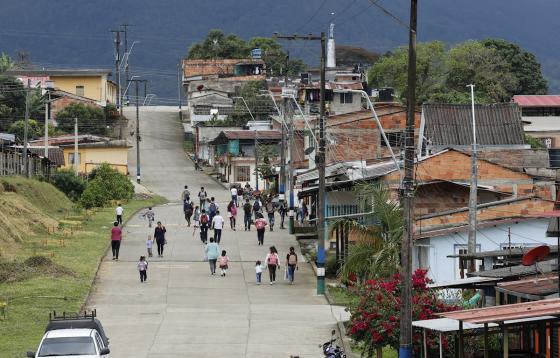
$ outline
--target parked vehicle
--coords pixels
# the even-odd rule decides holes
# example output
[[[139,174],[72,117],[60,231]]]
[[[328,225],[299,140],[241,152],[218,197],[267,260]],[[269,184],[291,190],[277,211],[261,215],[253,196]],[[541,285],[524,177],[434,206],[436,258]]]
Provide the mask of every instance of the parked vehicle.
[[[323,353],[326,358],[346,358],[346,355],[342,348],[335,344],[336,340],[337,342],[336,331],[332,330],[331,334],[332,336],[330,340],[326,342],[318,347],[322,347]]]
[[[49,315],[49,322],[47,326],[43,337],[36,352],[27,352],[27,357],[32,358],[56,356],[62,358],[79,356],[85,358],[109,358],[109,340],[106,336],[100,321],[96,317],[96,312],[94,309],[90,314],[86,313],[82,315],[67,315],[57,316],[55,311]]]

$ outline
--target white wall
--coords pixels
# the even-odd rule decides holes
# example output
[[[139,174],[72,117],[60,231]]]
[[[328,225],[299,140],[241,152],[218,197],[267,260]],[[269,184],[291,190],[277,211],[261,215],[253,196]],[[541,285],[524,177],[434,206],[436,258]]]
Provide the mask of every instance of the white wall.
[[[502,245],[508,245],[508,228],[511,228],[511,242],[512,246],[517,244],[526,247],[531,247],[543,245],[556,245],[557,239],[554,237],[546,237],[546,232],[548,225],[548,220],[544,219],[536,219],[523,222],[503,224],[493,227],[479,229],[477,233],[477,251],[489,251],[502,249]],[[443,236],[420,240],[415,241],[413,252],[413,269],[418,268],[418,260],[420,247],[424,246],[423,250],[427,250],[428,258],[428,274],[435,282],[448,281],[454,280],[459,278],[459,270],[458,259],[454,258],[447,258],[448,255],[456,254],[459,248],[466,248],[468,235],[469,234],[465,231]],[[483,263],[477,262],[477,267]]]

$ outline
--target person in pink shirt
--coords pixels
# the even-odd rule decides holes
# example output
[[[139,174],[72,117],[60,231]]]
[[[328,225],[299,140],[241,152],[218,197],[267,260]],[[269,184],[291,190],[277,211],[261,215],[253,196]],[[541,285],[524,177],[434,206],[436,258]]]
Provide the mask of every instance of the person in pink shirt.
[[[113,257],[112,260],[118,260],[120,246],[122,238],[122,231],[117,221],[115,221],[113,227],[111,231],[111,245]]]
[[[221,272],[221,276],[224,277],[225,277],[228,269],[229,258],[227,255],[226,250],[222,250],[221,256],[219,258],[219,265]]]

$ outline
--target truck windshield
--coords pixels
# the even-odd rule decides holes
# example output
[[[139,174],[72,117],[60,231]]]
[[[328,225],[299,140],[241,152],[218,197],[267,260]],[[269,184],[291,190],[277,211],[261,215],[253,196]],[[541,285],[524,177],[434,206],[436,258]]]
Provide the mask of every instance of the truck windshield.
[[[41,357],[67,356],[68,355],[96,355],[96,351],[93,339],[90,337],[61,337],[59,338],[48,338],[43,341],[38,356]]]

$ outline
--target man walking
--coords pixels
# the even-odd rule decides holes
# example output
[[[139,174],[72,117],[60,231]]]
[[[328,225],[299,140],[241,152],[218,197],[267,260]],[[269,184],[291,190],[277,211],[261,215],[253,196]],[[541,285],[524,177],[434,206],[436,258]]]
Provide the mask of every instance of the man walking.
[[[122,231],[117,221],[115,221],[113,227],[111,231],[111,245],[113,257],[112,260],[118,260],[119,253],[121,241],[122,239]]]
[[[238,206],[239,208],[238,199],[238,191],[236,187],[234,186],[233,186],[230,191],[231,191],[231,196],[232,200],[237,208]]]
[[[187,185],[184,186],[184,191],[182,193],[182,201],[185,202],[190,200],[190,192]]]
[[[218,204],[215,202],[215,198],[211,196],[208,212],[211,223],[219,208]]]
[[[208,231],[209,225],[210,223],[209,218],[204,209],[201,210],[200,221],[200,237],[201,241],[205,244],[207,243],[208,235]]]
[[[222,216],[220,214],[219,210],[218,210],[212,220],[212,227],[214,230],[214,241],[218,244],[220,243],[221,239],[222,230],[224,225],[224,220]]]
[[[269,227],[270,231],[273,231],[273,227],[275,222],[275,208],[272,199],[272,197],[269,197],[266,204],[265,208],[268,216]]]
[[[117,206],[116,210],[115,208],[116,218],[116,222],[120,225],[122,226],[122,218],[124,210],[120,203],[118,203]]]
[[[246,199],[246,201],[244,205],[243,204],[244,216],[244,221],[245,231],[250,231],[252,216],[252,206],[250,203],[249,199]]]
[[[198,196],[200,203],[200,209],[206,209],[206,206],[207,194],[204,188],[205,187],[201,187],[199,194],[198,192]]]

